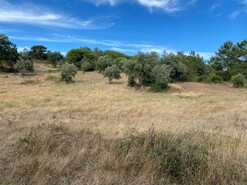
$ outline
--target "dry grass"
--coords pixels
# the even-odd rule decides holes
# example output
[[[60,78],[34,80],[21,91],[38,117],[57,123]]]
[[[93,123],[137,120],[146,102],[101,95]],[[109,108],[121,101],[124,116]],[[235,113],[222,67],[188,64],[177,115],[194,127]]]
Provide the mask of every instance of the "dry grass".
[[[153,93],[143,90],[136,90],[128,87],[124,74],[122,79],[110,85],[101,75],[94,72],[84,74],[80,71],[75,79],[76,83],[68,85],[58,81],[59,73],[50,68],[39,64],[37,74],[33,76],[25,76],[0,74],[0,175],[0,183],[17,183],[54,184],[58,183],[63,184],[153,184],[158,183],[156,176],[148,176],[146,172],[136,176],[132,174],[130,179],[125,178],[128,169],[135,171],[133,166],[126,161],[127,169],[113,161],[124,160],[122,154],[117,154],[111,149],[107,150],[99,156],[98,152],[102,150],[101,142],[110,144],[118,138],[123,138],[133,129],[138,132],[145,132],[152,128],[159,133],[163,131],[171,133],[176,137],[181,137],[188,132],[205,132],[215,134],[216,143],[220,141],[219,147],[213,148],[213,152],[218,151],[217,158],[210,161],[224,160],[221,164],[241,165],[242,172],[246,172],[247,164],[247,89],[235,89],[228,85],[220,85],[192,83],[173,84],[170,91],[165,93]],[[37,139],[40,144],[31,153],[27,153],[29,145],[26,146],[28,135]],[[49,142],[55,142],[57,137],[59,138],[55,146],[56,151],[49,152]],[[222,171],[221,181],[213,181],[224,185],[227,181]],[[238,143],[233,145],[225,138],[229,137],[237,139]],[[84,165],[78,167],[78,160],[90,160]],[[144,170],[146,162],[140,161],[139,168]],[[103,168],[106,162],[110,164],[111,170]],[[195,135],[194,140],[205,141],[200,137]],[[100,141],[95,133],[102,135]],[[83,135],[87,129],[91,134]],[[240,182],[230,181],[233,185]],[[169,182],[169,177],[162,182]],[[134,151],[130,151],[130,155],[133,156]],[[65,127],[65,131],[58,130]],[[181,183],[175,179],[174,183]],[[191,138],[190,143],[194,144]],[[64,154],[60,154],[67,149]]]

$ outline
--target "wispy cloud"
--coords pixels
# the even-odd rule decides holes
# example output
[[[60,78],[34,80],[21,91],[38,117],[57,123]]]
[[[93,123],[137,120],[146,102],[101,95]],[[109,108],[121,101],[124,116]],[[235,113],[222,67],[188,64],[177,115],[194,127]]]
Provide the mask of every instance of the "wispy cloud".
[[[114,40],[94,39],[89,39],[71,36],[69,35],[65,35],[53,34],[53,37],[25,37],[13,36],[9,36],[10,39],[16,40],[35,41],[42,42],[63,43],[80,43],[83,45],[91,46],[96,47],[103,46],[109,49],[121,52],[134,54],[138,52],[138,51],[147,52],[152,52],[152,51],[156,52],[161,55],[163,54],[164,50],[169,53],[171,52],[176,53],[178,50],[169,47],[156,44],[152,43],[140,42],[132,43],[121,41]],[[201,55],[204,59],[208,60],[210,57],[214,55],[214,53],[212,52],[202,52],[198,51],[197,53]],[[191,52],[185,52],[185,54],[189,54]],[[22,47],[19,49],[23,49]]]
[[[247,0],[236,0],[241,6],[240,8],[234,11],[227,16],[232,20],[234,20],[239,16],[244,13],[247,13]]]
[[[108,4],[112,6],[113,6],[117,4],[125,2],[125,3],[134,2],[142,6],[146,7],[150,10],[152,11],[154,9],[160,9],[168,13],[172,13],[176,12],[181,11],[194,4],[198,1],[196,0],[134,0],[130,1],[124,0],[85,0],[91,2],[98,6],[101,5]]]
[[[235,11],[230,14],[229,15],[228,17],[232,20],[236,19],[243,11],[244,10],[237,10]]]
[[[72,17],[67,17],[54,12],[45,10],[35,6],[36,5],[15,5],[11,4],[4,0],[0,0],[0,22],[5,23],[13,23],[26,24],[40,26],[58,27],[62,28],[85,29],[102,29],[113,26],[115,24],[112,22],[105,22],[105,19],[101,20],[99,18],[97,19],[90,18],[86,20],[82,20]]]
[[[85,0],[93,3],[97,6],[107,4],[111,4],[109,5],[113,6],[119,3],[121,0]]]

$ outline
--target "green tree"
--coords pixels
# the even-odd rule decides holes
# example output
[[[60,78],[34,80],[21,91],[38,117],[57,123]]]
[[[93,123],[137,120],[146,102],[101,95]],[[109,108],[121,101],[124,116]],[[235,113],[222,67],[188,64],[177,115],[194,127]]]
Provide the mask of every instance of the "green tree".
[[[93,71],[94,69],[94,63],[93,62],[89,62],[91,61],[87,58],[83,58],[81,62],[81,70],[85,72],[89,71]]]
[[[171,71],[170,75],[171,81],[185,81],[186,79],[187,72],[187,68],[185,64],[182,63],[182,58],[178,55],[176,55],[172,53],[171,53],[166,56],[164,56],[162,60],[166,64],[170,67]]]
[[[154,76],[155,80],[153,84],[151,85],[151,89],[154,91],[158,91],[158,92],[163,90],[167,88],[168,88],[168,83],[170,80],[170,73],[171,71],[168,65],[164,64],[160,64],[162,65],[158,65],[153,68],[152,72],[152,76]]]
[[[111,66],[114,65],[114,61],[110,56],[107,55],[103,56],[99,57],[99,58],[96,62],[95,64],[96,70],[100,71],[98,72],[103,72],[106,68]]]
[[[16,45],[9,41],[9,39],[6,35],[2,34],[0,34],[0,69],[3,68],[1,69],[13,70],[14,64],[17,62],[19,55],[17,51]]]
[[[63,57],[63,55],[59,52],[48,52],[48,61],[55,67],[57,67],[58,63],[62,61]]]
[[[109,83],[111,84],[113,79],[119,79],[121,78],[120,73],[121,75],[121,70],[119,69],[117,65],[114,65],[107,67],[104,71],[103,73],[104,77],[108,77]]]
[[[81,48],[73,49],[71,50],[67,53],[66,58],[68,62],[74,64],[78,69],[81,68],[81,62],[83,58],[86,58],[91,61],[91,60],[93,61],[95,60],[94,57],[93,53],[90,48],[84,47],[85,48]]]
[[[122,68],[124,73],[127,75],[128,79],[128,86],[131,86],[132,87],[136,85],[136,76],[135,72],[136,72],[135,66],[136,64],[136,60],[126,60],[123,65]]]
[[[104,55],[108,55],[109,56],[113,59],[116,59],[120,57],[128,58],[130,57],[122,53],[111,50],[107,50],[103,52]]]
[[[32,59],[30,53],[27,49],[25,49],[21,52],[20,53],[19,58],[17,62],[16,64],[15,62],[14,69],[17,71],[21,74],[29,73],[34,71],[34,68]]]
[[[128,85],[132,86],[136,84],[139,82],[141,86],[149,86],[155,82],[155,76],[151,73],[153,72],[153,68],[158,65],[161,65],[161,62],[157,53],[154,52],[148,53],[139,52],[134,58],[134,60],[126,60],[123,66],[123,69],[126,74],[128,77]]]
[[[233,75],[240,73],[245,74],[247,75],[247,70],[246,72],[247,66],[247,40],[243,40],[242,42],[236,44],[232,44],[234,43],[230,41],[224,43],[219,49],[216,53],[216,56],[211,58],[210,61],[210,65],[214,70],[216,74],[221,76],[225,79],[223,80],[229,81]]]
[[[186,67],[187,71],[186,76],[186,80],[189,81],[196,81],[203,77],[203,76],[207,74],[208,70],[208,68],[204,61],[204,60],[200,55],[195,53],[196,52],[191,51],[189,55],[185,55],[183,52],[179,52],[178,51],[177,56]]]
[[[31,47],[31,53],[30,51],[32,58],[39,60],[46,60],[47,58],[47,48],[45,46],[41,45],[35,45]]]

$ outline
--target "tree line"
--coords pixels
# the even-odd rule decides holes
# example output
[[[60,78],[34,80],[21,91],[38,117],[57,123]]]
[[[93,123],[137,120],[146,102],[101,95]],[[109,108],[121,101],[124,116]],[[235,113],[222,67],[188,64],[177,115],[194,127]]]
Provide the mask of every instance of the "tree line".
[[[36,45],[31,47],[30,51],[26,50],[19,53],[17,51],[16,45],[12,43],[6,35],[0,33],[0,70],[7,72],[18,71],[22,73],[30,72],[34,70],[33,65],[34,60],[51,64],[55,67],[60,67],[62,71],[61,73],[62,79],[67,82],[71,82],[79,69],[84,72],[91,71],[97,71],[108,78],[110,84],[113,79],[119,79],[121,73],[125,73],[128,77],[128,86],[149,87],[156,91],[161,91],[167,88],[169,82],[191,81],[219,83],[232,81],[236,87],[241,87],[246,85],[247,71],[247,40],[236,43],[229,41],[225,42],[207,62],[198,54],[193,51],[187,55],[183,52],[171,53],[164,52],[162,57],[155,52],[146,53],[142,52],[138,52],[135,56],[129,56],[122,53],[110,50],[103,51],[97,48],[92,50],[87,47],[83,47],[70,50],[65,57],[59,52],[54,52],[48,51],[46,47],[41,45]]]

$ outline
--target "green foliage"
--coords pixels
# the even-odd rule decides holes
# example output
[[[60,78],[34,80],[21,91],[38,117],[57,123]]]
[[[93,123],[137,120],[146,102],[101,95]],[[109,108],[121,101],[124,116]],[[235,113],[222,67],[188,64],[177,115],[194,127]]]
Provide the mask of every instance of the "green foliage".
[[[76,76],[77,72],[77,67],[73,64],[66,64],[62,67],[61,74],[61,81],[65,81],[66,83],[70,83],[74,82],[73,79]]]
[[[19,74],[23,74],[33,72],[34,70],[33,62],[31,58],[30,52],[26,49],[25,49],[20,53],[19,60],[17,62],[16,64],[15,62],[14,69],[19,72],[21,73]]]
[[[4,34],[0,34],[0,69],[3,68],[1,69],[13,70],[14,64],[17,62],[19,55],[17,51],[16,45],[9,41],[9,38],[5,35]]]
[[[95,60],[94,57],[93,53],[90,49],[90,48],[85,47],[83,48],[73,49],[68,52],[66,56],[67,61],[72,64],[74,64],[79,70],[81,67],[81,62],[83,58],[86,58],[93,61]]]
[[[133,76],[138,79],[141,85],[144,86],[148,86],[155,82],[155,78],[152,74],[153,68],[157,65],[159,64],[159,57],[157,53],[155,52],[148,53],[146,54],[142,52],[140,52],[135,56],[136,60],[136,63],[134,67]]]
[[[60,61],[60,64],[63,58],[63,54],[62,56],[60,52],[48,52],[48,58],[47,58],[50,63],[55,67],[57,67],[57,66],[59,63]]]
[[[103,52],[103,55],[107,55],[111,57],[112,59],[116,59],[121,57],[122,58],[130,58],[128,56],[122,53],[111,50],[107,50]]]
[[[205,80],[203,80],[209,83],[223,83],[224,79],[219,75],[212,73],[209,74],[205,76]]]
[[[14,68],[15,70],[20,72],[20,74],[22,74],[29,73],[34,71],[33,62],[33,61],[29,59],[30,60],[20,58],[14,66]]]
[[[180,52],[177,53],[177,57],[179,57],[181,61],[186,67],[187,71],[186,76],[186,81],[196,81],[200,78],[204,76],[208,71],[208,67],[207,66],[204,62],[203,58],[198,54],[192,51],[189,55],[184,55],[184,53]]]
[[[121,78],[120,73],[121,75],[121,70],[116,66],[118,65],[113,65],[111,66],[106,68],[104,72],[103,73],[104,77],[108,77],[109,83],[111,84],[113,79],[119,79]]]
[[[118,67],[122,70],[123,70],[123,66],[125,62],[127,59],[124,57],[119,57],[115,59],[115,62]]]
[[[47,58],[47,48],[45,46],[41,45],[35,45],[31,47],[31,51],[30,51],[32,58],[39,60],[46,60]]]
[[[235,44],[234,45],[231,41],[225,42],[219,49],[217,53],[216,51],[216,56],[211,58],[210,61],[210,66],[214,69],[217,74],[221,75],[224,80],[229,81],[233,75],[235,75],[239,73],[247,75],[246,68],[247,70],[247,40],[243,40],[242,42]]]
[[[135,60],[126,60],[123,65],[123,69],[124,73],[128,76],[128,84],[129,86],[133,86],[137,84],[139,82],[141,86],[151,86],[151,89],[155,91],[160,91],[166,88],[167,88],[169,79],[170,71],[169,67],[160,61],[158,54],[154,52],[148,53],[139,52],[135,57]]]
[[[104,56],[100,56],[98,60],[97,60],[95,64],[96,70],[100,71],[98,72],[103,72],[106,68],[111,66],[114,65],[114,61],[113,60],[110,56],[106,55]]]
[[[170,75],[171,81],[185,81],[186,79],[187,71],[187,69],[186,65],[181,62],[182,61],[180,56],[176,55],[172,53],[171,52],[168,56],[164,56],[163,61],[170,67],[171,71]]]
[[[154,84],[151,85],[151,89],[158,92],[163,90],[167,88],[168,88],[168,83],[170,79],[170,74],[171,70],[170,69],[166,64],[161,64],[163,65],[158,65],[153,68],[152,74],[155,78],[155,80]]]
[[[94,69],[94,63],[93,62],[89,62],[91,61],[87,58],[83,58],[81,62],[81,70],[85,72],[89,71],[93,71]]]
[[[134,60],[126,60],[123,65],[122,67],[123,71],[128,77],[128,86],[131,86],[132,87],[136,85],[135,76],[135,69],[136,61]]]
[[[235,76],[232,76],[231,80],[233,83],[234,87],[238,88],[241,87],[245,87],[247,85],[247,81],[244,75],[239,73],[240,74],[233,75]]]

